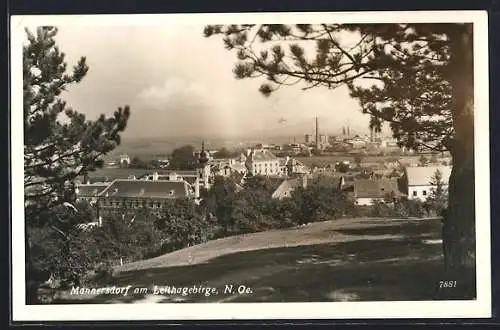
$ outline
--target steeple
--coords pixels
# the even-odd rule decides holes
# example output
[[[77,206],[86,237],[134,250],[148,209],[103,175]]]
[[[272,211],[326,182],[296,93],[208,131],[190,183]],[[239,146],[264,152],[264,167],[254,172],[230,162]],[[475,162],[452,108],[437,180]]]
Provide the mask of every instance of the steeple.
[[[206,189],[210,188],[209,187],[210,166],[209,164],[210,156],[209,152],[205,149],[205,141],[202,141],[202,145],[198,161],[199,162],[197,170],[198,174],[198,179],[202,181],[198,182]]]
[[[209,160],[209,154],[205,149],[205,141],[202,141],[202,145],[201,150],[199,157],[199,163],[202,165],[206,164]]]

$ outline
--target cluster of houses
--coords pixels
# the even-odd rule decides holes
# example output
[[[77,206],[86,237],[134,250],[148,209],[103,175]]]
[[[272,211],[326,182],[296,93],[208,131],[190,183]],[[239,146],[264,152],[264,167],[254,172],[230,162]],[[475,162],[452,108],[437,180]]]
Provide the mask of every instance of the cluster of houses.
[[[413,167],[406,167],[402,176],[390,178],[381,178],[359,179],[351,182],[346,182],[345,177],[341,176],[336,177],[337,180],[333,180],[332,189],[342,190],[348,193],[354,200],[356,205],[363,206],[370,206],[376,201],[384,201],[389,195],[396,199],[404,196],[410,199],[417,199],[424,202],[432,193],[436,186],[433,179],[438,170],[441,174],[441,182],[443,189],[447,189],[449,177],[451,173],[451,166],[429,166],[423,167],[415,166]],[[292,192],[299,187],[306,187],[309,178],[314,176],[309,174],[298,178],[285,179],[274,192],[272,197],[281,199],[291,196]]]
[[[250,176],[263,176],[272,177],[279,181],[278,187],[272,194],[272,198],[281,199],[290,197],[293,191],[299,187],[307,187],[309,180],[317,174],[299,161],[290,157],[277,157],[268,148],[258,148],[250,149],[236,157],[225,159],[213,159],[210,153],[203,148],[198,154],[198,164],[195,169],[184,171],[167,171],[150,173],[137,178],[117,179],[111,182],[99,183],[84,183],[77,186],[76,193],[78,199],[86,200],[97,207],[100,217],[118,210],[129,210],[133,212],[138,208],[145,207],[158,214],[167,202],[173,199],[190,198],[196,202],[200,202],[200,190],[205,189],[210,189],[216,176],[231,177],[237,178],[242,189],[242,183]],[[377,200],[384,200],[389,194],[395,197],[406,196],[410,199],[417,199],[424,200],[430,195],[433,188],[431,181],[436,172],[440,170],[444,186],[446,186],[451,172],[451,166],[429,166],[425,167],[407,166],[402,176],[393,178],[375,178],[356,180],[347,183],[342,175],[337,176],[332,188],[347,191],[354,199],[357,205],[370,205]]]
[[[216,176],[228,177],[233,175],[241,185],[248,176],[254,176],[261,175],[284,179],[309,173],[309,169],[303,164],[295,159],[288,157],[281,158],[276,156],[269,150],[265,148],[256,148],[248,150],[237,157],[224,159],[213,159],[211,154],[202,147],[201,152],[197,153],[198,163],[195,169],[182,171],[174,170],[150,173],[137,178],[132,176],[127,179],[116,179],[111,182],[97,183],[87,183],[79,184],[76,189],[77,199],[86,200],[97,207],[101,216],[117,210],[128,209],[132,211],[137,208],[142,207],[148,208],[155,212],[159,212],[170,199],[191,198],[199,202],[201,189],[210,189]]]

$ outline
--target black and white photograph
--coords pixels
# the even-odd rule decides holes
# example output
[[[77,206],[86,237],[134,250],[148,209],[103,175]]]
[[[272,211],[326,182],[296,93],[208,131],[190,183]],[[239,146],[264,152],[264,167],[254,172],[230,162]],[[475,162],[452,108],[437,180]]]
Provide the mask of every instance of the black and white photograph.
[[[488,36],[486,11],[428,12],[291,13],[11,16],[12,296],[14,320],[165,320],[194,319],[476,318],[491,317]]]

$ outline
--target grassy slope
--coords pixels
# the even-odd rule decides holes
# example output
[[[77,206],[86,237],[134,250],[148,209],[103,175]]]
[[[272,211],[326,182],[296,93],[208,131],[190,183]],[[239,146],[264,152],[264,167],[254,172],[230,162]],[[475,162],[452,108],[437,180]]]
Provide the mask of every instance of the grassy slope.
[[[229,237],[212,241],[180,250],[161,256],[116,267],[116,272],[122,272],[159,267],[181,266],[202,263],[223,255],[240,252],[264,249],[309,245],[325,243],[339,243],[361,238],[348,234],[344,234],[342,231],[369,227],[373,228],[391,225],[414,223],[421,220],[410,221],[406,219],[381,219],[357,218],[355,219],[341,219],[334,221],[317,222],[301,227],[248,234]],[[392,232],[381,235],[364,234],[362,238],[372,240],[402,237],[402,233]]]
[[[471,299],[473,294],[458,294],[468,288],[439,290],[439,281],[445,279],[443,275],[443,263],[440,244],[428,244],[428,240],[440,239],[440,220],[351,219],[315,223],[300,228],[265,232],[226,238],[191,247],[152,259],[129,264],[118,268],[118,273],[110,285],[153,288],[153,285],[173,285],[177,287],[199,285],[217,287],[218,294],[208,296],[200,295],[157,295],[99,296],[87,299],[67,296],[55,303],[114,303],[147,302],[274,302],[347,301],[352,300],[367,301],[452,299]],[[245,285],[253,290],[252,294],[222,294],[226,284]]]

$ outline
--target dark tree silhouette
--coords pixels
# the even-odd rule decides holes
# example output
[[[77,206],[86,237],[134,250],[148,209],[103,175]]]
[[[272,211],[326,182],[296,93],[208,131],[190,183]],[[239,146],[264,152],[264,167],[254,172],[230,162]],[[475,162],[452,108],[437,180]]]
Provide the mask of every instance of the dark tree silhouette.
[[[195,151],[194,147],[190,145],[186,145],[180,147],[173,150],[170,159],[170,164],[172,168],[182,170],[187,169],[191,169],[195,168],[196,164],[196,160],[194,155]]]
[[[427,198],[426,203],[431,210],[435,211],[439,215],[445,210],[447,202],[447,194],[445,190],[445,183],[443,179],[442,173],[438,168],[431,178],[430,185],[434,186],[431,190],[430,196]]]
[[[444,223],[443,238],[447,270],[458,278],[473,278],[475,266],[475,213],[474,194],[473,31],[473,24],[418,24],[347,24],[247,25],[207,26],[204,31],[205,36],[222,35],[225,47],[229,50],[236,50],[239,61],[233,71],[238,79],[262,77],[268,80],[259,87],[261,92],[268,96],[282,86],[300,84],[306,89],[322,86],[330,89],[347,84],[352,96],[360,100],[361,110],[371,116],[370,126],[379,131],[381,122],[389,122],[399,144],[416,149],[449,150],[452,156],[453,168],[449,183],[449,207]],[[310,57],[303,46],[309,42],[315,43],[316,49]],[[356,42],[346,45],[343,39],[345,33],[355,37]],[[368,89],[363,82],[374,82]]]
[[[229,158],[237,156],[238,154],[227,149],[228,148],[223,147],[214,154],[214,158],[219,159]]]
[[[26,29],[27,41],[23,47],[23,82],[24,96],[23,100],[24,122],[24,185],[25,203],[27,283],[35,283],[27,287],[27,299],[31,301],[36,300],[36,282],[41,279],[35,276],[31,251],[32,242],[29,233],[30,228],[50,228],[64,242],[62,251],[69,251],[69,245],[74,243],[66,229],[70,217],[58,217],[59,209],[75,202],[75,178],[103,166],[103,156],[114,149],[120,142],[120,133],[125,129],[130,113],[129,107],[120,108],[110,117],[102,115],[95,121],[86,120],[85,115],[68,107],[61,97],[62,93],[68,89],[70,85],[81,82],[89,69],[83,56],[68,74],[65,54],[59,50],[54,39],[58,30],[53,27],[38,27],[35,35]]]

